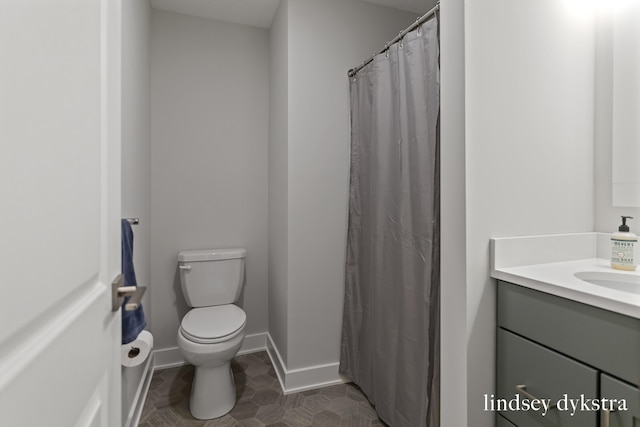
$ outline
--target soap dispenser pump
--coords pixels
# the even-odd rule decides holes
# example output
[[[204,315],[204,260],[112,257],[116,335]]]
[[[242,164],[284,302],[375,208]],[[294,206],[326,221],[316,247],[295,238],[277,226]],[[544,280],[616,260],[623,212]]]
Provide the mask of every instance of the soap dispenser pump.
[[[611,266],[615,269],[632,271],[636,269],[637,265],[637,250],[638,236],[635,234],[630,232],[630,228],[626,223],[626,219],[633,219],[633,217],[627,216],[621,216],[622,220],[622,225],[619,226],[618,231],[612,234],[611,239],[612,244],[611,261]]]

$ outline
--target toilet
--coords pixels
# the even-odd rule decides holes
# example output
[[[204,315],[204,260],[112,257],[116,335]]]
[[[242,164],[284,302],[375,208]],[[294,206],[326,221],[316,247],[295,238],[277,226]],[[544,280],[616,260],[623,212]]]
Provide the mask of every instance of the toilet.
[[[220,417],[231,411],[236,401],[235,385],[229,361],[238,353],[245,335],[246,315],[241,308],[233,304],[239,297],[243,286],[245,265],[246,250],[241,248],[228,249],[191,250],[178,252],[178,264],[182,289],[187,304],[192,308],[183,318],[177,336],[178,345],[187,361],[196,367],[190,399],[190,411],[195,418],[204,420]]]

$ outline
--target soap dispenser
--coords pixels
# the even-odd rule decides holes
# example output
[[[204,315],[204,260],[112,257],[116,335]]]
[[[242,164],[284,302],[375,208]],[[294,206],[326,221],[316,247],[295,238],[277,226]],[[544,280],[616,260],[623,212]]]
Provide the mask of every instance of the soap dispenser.
[[[612,234],[611,239],[612,244],[611,261],[611,267],[615,269],[632,271],[636,269],[637,265],[637,250],[638,236],[630,231],[629,227],[626,223],[626,219],[634,219],[629,216],[621,216],[622,220],[622,225],[619,226],[618,231]]]

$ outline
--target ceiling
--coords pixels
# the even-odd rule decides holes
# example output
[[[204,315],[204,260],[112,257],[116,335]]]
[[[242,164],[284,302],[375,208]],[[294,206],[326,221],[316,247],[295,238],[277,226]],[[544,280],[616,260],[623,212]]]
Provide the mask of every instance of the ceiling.
[[[419,16],[424,14],[436,4],[436,0],[363,0],[371,3],[415,13]]]
[[[280,1],[281,0],[149,0],[154,8],[180,13],[234,23],[269,29],[270,26]],[[435,5],[435,0],[362,0],[372,3],[415,13],[419,16],[425,13]]]

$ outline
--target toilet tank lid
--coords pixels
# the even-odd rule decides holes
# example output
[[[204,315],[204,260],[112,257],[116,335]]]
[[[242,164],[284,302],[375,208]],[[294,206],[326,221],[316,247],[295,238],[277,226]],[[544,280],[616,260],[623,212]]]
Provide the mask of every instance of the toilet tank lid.
[[[212,249],[194,250],[180,251],[178,254],[178,262],[192,262],[205,261],[220,260],[244,258],[246,257],[246,250],[243,248],[227,248],[223,249]]]

